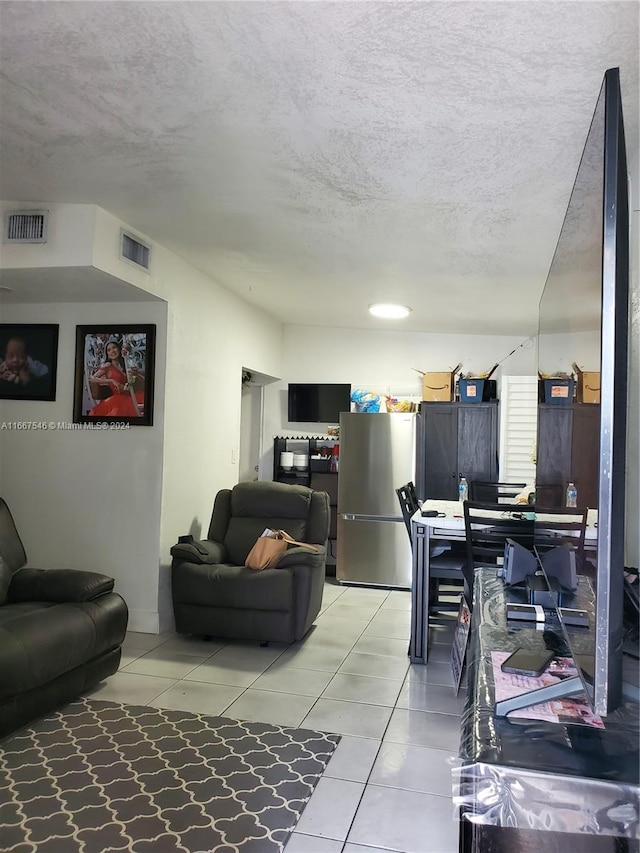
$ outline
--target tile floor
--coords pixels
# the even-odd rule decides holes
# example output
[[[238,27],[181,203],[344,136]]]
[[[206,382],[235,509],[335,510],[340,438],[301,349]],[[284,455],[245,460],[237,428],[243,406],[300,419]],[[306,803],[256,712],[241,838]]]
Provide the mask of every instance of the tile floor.
[[[458,832],[451,800],[451,759],[457,754],[464,690],[456,697],[452,686],[449,659],[454,621],[452,616],[431,630],[433,643],[428,666],[409,665],[407,656],[410,613],[409,592],[342,586],[329,579],[324,589],[323,608],[312,630],[303,641],[290,646],[241,642],[208,642],[175,634],[153,635],[130,633],[125,640],[121,669],[90,694],[99,698],[341,733],[341,740],[286,846],[286,853],[456,853]]]

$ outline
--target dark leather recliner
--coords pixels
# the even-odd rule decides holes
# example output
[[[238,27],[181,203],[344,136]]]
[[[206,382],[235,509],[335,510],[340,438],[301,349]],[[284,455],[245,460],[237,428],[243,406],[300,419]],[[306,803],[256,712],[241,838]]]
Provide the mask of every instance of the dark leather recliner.
[[[300,639],[308,632],[321,607],[325,575],[326,549],[330,518],[329,495],[301,486],[262,481],[240,483],[231,490],[222,490],[216,496],[207,538],[195,544],[177,544],[172,547],[172,587],[176,630],[180,633],[290,643]],[[257,539],[267,527],[273,529],[283,529],[296,540],[320,546],[319,554],[296,546],[288,549],[276,568],[255,571],[244,567],[246,556]]]
[[[124,600],[113,591],[114,580],[104,575],[85,571],[25,568],[26,554],[6,502],[0,498],[0,737],[71,700],[117,670],[120,662],[121,647],[127,627],[128,611]]]

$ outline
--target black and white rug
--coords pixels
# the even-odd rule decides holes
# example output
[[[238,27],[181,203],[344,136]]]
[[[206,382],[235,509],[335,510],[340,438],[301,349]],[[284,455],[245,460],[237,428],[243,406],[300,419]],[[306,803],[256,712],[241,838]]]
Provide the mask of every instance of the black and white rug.
[[[162,709],[81,699],[0,742],[0,849],[17,853],[249,853],[274,853],[282,851],[339,740],[339,735]]]

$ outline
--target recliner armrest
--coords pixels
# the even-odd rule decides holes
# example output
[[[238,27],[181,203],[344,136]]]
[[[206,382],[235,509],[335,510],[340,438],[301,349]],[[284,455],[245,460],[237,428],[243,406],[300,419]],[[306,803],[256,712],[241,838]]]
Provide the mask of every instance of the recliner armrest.
[[[78,602],[89,601],[113,590],[114,586],[114,579],[99,573],[66,569],[44,569],[22,568],[13,575],[7,594],[7,602],[42,601],[55,603]]]
[[[210,540],[201,540],[197,543],[206,549],[207,554],[202,554],[192,543],[178,543],[171,547],[170,552],[173,558],[180,561],[198,564],[216,564],[226,562],[227,552],[225,546],[221,543]]]
[[[283,555],[278,562],[277,568],[286,567],[296,565],[316,565],[320,563],[324,564],[326,557],[326,547],[317,545],[318,551],[314,552],[309,549],[298,546],[290,547]]]

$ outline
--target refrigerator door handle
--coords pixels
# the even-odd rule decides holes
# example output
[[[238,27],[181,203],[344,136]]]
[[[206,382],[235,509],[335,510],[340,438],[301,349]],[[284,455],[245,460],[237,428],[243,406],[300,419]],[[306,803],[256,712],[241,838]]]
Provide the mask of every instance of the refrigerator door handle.
[[[368,514],[355,514],[343,513],[342,518],[347,521],[362,521],[385,522],[403,522],[404,520],[402,516],[367,515]]]

